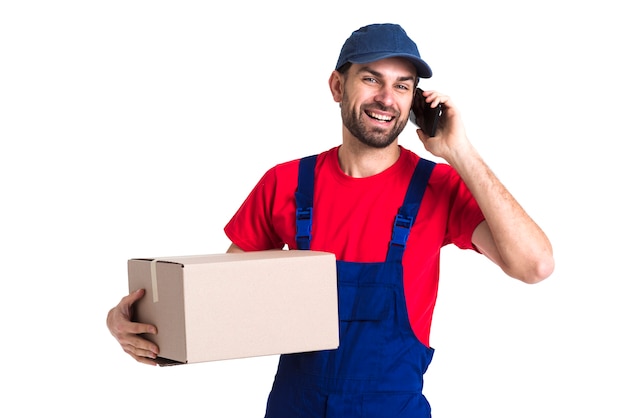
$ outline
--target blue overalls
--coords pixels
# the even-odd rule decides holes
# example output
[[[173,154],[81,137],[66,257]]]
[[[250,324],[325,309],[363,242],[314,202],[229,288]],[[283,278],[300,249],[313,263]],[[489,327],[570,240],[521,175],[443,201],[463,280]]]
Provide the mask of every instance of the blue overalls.
[[[364,263],[337,261],[340,331],[340,344],[339,349],[281,355],[273,387],[268,399],[266,418],[405,418],[431,418],[430,405],[422,393],[423,377],[435,351],[425,346],[415,337],[409,322],[404,292],[402,259],[409,232],[416,216],[434,163],[420,158],[401,207],[394,222],[393,233],[385,262]],[[297,209],[297,241],[299,249],[310,249],[310,228],[312,220],[313,183],[316,155],[301,159],[296,199]]]

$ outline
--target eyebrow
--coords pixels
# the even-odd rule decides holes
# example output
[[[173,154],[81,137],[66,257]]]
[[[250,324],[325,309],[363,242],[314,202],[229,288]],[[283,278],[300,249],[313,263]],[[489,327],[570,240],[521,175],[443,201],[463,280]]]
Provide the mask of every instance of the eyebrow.
[[[357,74],[366,72],[371,74],[379,78],[383,78],[383,74],[370,68],[371,67],[364,66],[357,70]],[[417,77],[411,76],[401,76],[396,79],[396,81],[415,81]]]

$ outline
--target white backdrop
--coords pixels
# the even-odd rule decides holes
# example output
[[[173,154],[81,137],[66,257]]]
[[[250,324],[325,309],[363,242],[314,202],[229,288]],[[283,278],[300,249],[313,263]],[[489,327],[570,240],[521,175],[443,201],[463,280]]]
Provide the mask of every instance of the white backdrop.
[[[8,1],[0,3],[0,164],[3,295],[0,312],[3,389],[0,416],[29,417],[57,413],[65,417],[106,416],[262,417],[277,361],[274,356],[155,369],[135,362],[120,349],[105,327],[106,312],[127,292],[126,262],[127,258],[224,252],[228,244],[222,228],[264,171],[276,163],[327,149],[340,143],[340,115],[326,84],[343,42],[358,26],[379,22],[401,23],[435,72],[422,86],[450,94],[461,108],[470,137],[490,166],[553,240],[557,264],[553,277],[532,287],[508,278],[483,257],[451,247],[444,250],[439,299],[430,340],[437,353],[426,377],[425,392],[433,407],[433,417],[625,417],[623,323],[626,316],[623,299],[624,175],[619,164],[625,138],[622,116],[625,89],[621,8],[612,1],[358,1],[328,2],[232,1],[221,4],[198,1]],[[428,157],[411,128],[402,134],[401,144]]]

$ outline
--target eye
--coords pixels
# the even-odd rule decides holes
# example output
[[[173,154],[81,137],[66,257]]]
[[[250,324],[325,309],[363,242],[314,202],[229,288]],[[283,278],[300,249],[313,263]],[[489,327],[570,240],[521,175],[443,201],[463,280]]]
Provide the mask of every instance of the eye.
[[[364,77],[364,81],[368,83],[375,84],[377,83],[377,80],[373,77]]]

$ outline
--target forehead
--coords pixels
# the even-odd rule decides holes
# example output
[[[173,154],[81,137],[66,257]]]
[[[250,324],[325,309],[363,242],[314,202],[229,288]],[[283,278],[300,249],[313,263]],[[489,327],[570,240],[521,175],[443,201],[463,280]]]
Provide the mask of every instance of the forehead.
[[[398,57],[393,57],[362,64],[352,64],[350,70],[354,73],[368,72],[375,73],[381,76],[392,78],[406,79],[408,78],[415,79],[417,76],[417,71],[414,65],[406,59]]]

